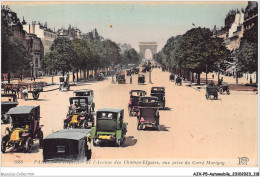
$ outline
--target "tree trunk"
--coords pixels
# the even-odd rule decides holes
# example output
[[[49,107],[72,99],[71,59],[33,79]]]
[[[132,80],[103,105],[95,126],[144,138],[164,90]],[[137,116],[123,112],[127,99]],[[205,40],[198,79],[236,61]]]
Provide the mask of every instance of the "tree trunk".
[[[79,81],[78,70],[77,71],[76,75],[77,79],[77,83]]]
[[[258,84],[258,71],[256,71],[256,84]]]
[[[62,76],[64,76],[65,75],[65,71],[63,70],[62,72]]]
[[[200,85],[200,73],[197,73],[197,85]]]
[[[86,70],[85,69],[83,70],[84,74],[84,79],[86,82]]]
[[[194,83],[194,73],[192,71],[192,83]]]
[[[208,73],[206,71],[206,84],[208,84],[208,80],[207,75]]]
[[[8,79],[8,83],[10,83],[10,75],[11,75],[9,71],[8,73],[8,77],[7,75]]]
[[[220,72],[218,70],[218,86],[220,83]]]
[[[87,78],[89,81],[89,69],[87,69]]]
[[[236,83],[238,86],[238,72],[236,72]]]

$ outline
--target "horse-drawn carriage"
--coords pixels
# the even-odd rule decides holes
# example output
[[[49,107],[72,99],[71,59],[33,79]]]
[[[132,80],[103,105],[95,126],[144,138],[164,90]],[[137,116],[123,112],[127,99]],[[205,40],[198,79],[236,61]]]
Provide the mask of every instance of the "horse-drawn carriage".
[[[223,84],[218,85],[218,89],[220,94],[224,94],[222,93],[226,92],[228,96],[230,93],[230,88],[228,84],[227,83],[223,83]]]
[[[218,98],[218,87],[214,86],[207,86],[206,89],[206,96],[205,94],[206,98],[206,99],[210,99],[211,96],[215,97],[213,98],[217,100]]]

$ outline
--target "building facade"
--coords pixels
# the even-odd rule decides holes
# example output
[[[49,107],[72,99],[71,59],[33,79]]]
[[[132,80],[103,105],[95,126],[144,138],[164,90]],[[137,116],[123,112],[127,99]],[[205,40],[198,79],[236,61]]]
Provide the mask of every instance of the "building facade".
[[[33,21],[32,24],[24,24],[23,27],[26,32],[32,34],[34,34],[41,39],[44,49],[44,55],[49,52],[50,52],[50,48],[52,44],[57,37],[57,35],[54,30],[51,29],[47,27],[47,25],[46,21],[44,25],[39,22]]]

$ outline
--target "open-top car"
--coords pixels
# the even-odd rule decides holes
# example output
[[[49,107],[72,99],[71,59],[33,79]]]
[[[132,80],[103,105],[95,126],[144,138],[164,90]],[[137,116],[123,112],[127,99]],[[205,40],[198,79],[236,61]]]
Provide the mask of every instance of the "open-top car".
[[[76,97],[72,97],[69,99],[70,103],[70,104],[66,119],[64,121],[64,129],[69,128],[83,128],[85,129],[94,126],[94,118],[90,111],[91,109],[89,105],[88,104],[88,98],[83,96],[78,96]]]
[[[44,125],[40,125],[40,106],[19,106],[17,107],[12,108],[8,111],[7,115],[11,116],[12,121],[11,125],[11,129],[10,130],[8,126],[6,129],[6,134],[3,138],[2,136],[1,150],[4,154],[6,152],[6,148],[16,148],[14,149],[22,148],[27,152],[31,153],[34,140],[38,139],[39,141],[40,146],[41,148],[43,137],[43,133],[41,129]]]
[[[93,145],[96,146],[103,142],[112,142],[116,144],[117,146],[121,146],[125,138],[125,137],[127,130],[127,124],[124,120],[124,110],[122,109],[108,108],[102,108],[104,109],[99,109],[96,113],[96,127],[92,127],[92,134],[91,134],[93,141]]]
[[[17,98],[15,94],[1,94],[1,119],[3,123],[10,123],[11,120],[9,115],[6,114],[10,109],[17,106],[18,105]]]
[[[128,93],[130,94],[130,99],[128,105],[128,110],[129,116],[133,116],[137,114],[136,113],[138,112],[138,105],[139,99],[141,96],[145,96],[146,95],[146,91],[142,90],[132,90]]]
[[[83,96],[88,98],[88,104],[90,105],[91,109],[91,111],[94,111],[95,107],[94,98],[94,94],[93,90],[87,89],[83,89],[85,90],[80,90],[74,91],[74,96]]]
[[[219,93],[222,94],[225,92],[226,92],[228,96],[230,93],[230,88],[228,84],[226,83],[222,83],[224,84],[219,84],[218,87]]]
[[[125,74],[120,74],[117,76],[117,80],[118,84],[122,84],[126,83]]]
[[[153,107],[152,108],[151,103],[147,102],[148,103],[144,102],[140,104],[143,105],[138,107],[139,111],[137,117],[137,130],[141,130],[145,128],[146,127],[151,127],[157,129],[159,129],[159,114],[158,107]]]
[[[43,161],[45,162],[49,162],[76,161],[85,161],[91,159],[92,152],[91,149],[91,130],[89,129],[64,129],[57,131],[47,136],[43,139]]]
[[[138,77],[138,84],[144,84],[145,82],[145,76],[143,74],[139,74]]]
[[[163,87],[152,87],[151,89],[151,93],[150,95],[158,98],[158,104],[160,108],[165,108],[165,88]]]

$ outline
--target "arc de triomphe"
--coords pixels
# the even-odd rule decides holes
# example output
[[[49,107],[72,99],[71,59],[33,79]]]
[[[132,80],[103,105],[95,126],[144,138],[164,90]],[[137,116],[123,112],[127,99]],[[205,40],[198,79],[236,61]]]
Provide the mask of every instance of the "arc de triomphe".
[[[153,56],[153,55],[157,53],[157,42],[139,42],[139,44],[140,52],[139,52],[143,60],[144,56],[145,58],[145,53],[146,49],[150,49],[152,54],[152,58]]]

